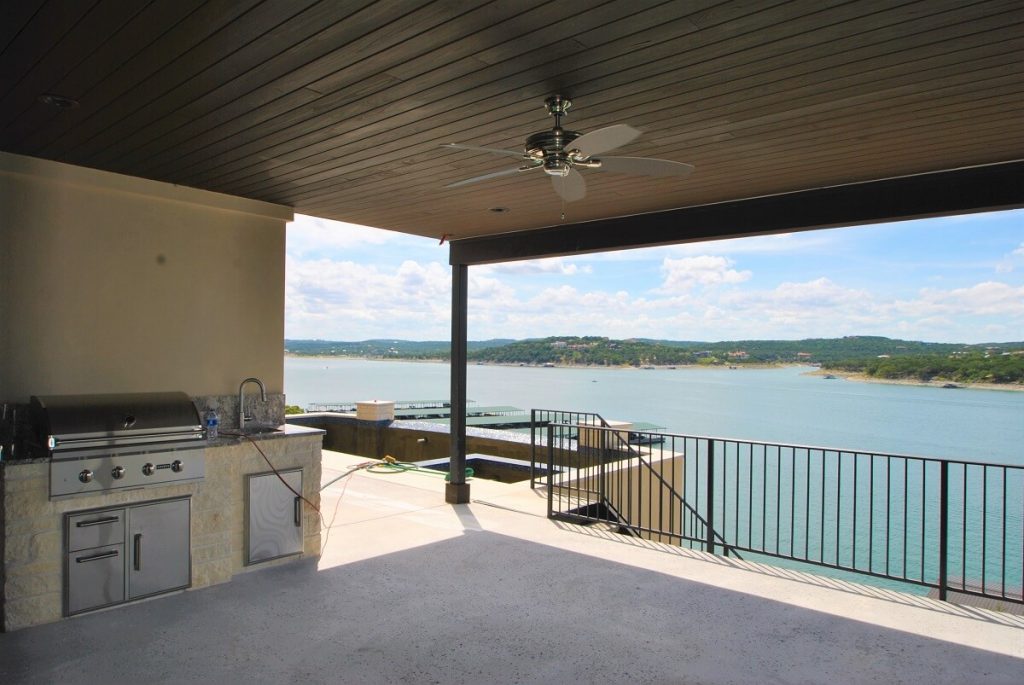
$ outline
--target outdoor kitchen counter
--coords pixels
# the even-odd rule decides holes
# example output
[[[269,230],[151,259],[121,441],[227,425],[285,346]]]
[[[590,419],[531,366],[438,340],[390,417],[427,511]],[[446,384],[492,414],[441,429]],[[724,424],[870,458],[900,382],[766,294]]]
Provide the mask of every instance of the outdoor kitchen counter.
[[[245,567],[246,475],[271,472],[266,460],[248,439],[226,435],[206,445],[204,480],[51,500],[49,496],[49,459],[0,462],[0,525],[3,529],[0,547],[3,566],[0,576],[0,625],[6,631],[60,620],[63,616],[63,591],[65,552],[63,521],[66,513],[181,497],[191,497],[191,590],[232,580],[233,575],[320,554],[320,527],[318,513],[308,505],[303,506],[303,554]],[[302,495],[318,507],[323,430],[288,425],[280,432],[250,435],[277,470],[302,469]]]
[[[206,443],[208,447],[215,447],[235,445],[251,439],[262,441],[267,440],[277,440],[306,435],[325,435],[325,430],[293,424],[283,424],[270,431],[254,433],[244,436],[232,429],[223,430],[217,439]]]

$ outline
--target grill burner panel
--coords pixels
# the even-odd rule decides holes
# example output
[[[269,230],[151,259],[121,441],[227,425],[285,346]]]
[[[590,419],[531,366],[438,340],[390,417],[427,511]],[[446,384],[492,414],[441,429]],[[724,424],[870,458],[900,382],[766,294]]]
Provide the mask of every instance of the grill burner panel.
[[[205,477],[204,433],[195,407],[185,392],[32,397],[33,422],[38,442],[46,446],[50,459],[50,498],[90,494],[199,480]]]
[[[205,456],[203,448],[193,449],[165,450],[131,454],[115,454],[106,456],[76,459],[51,460],[50,491],[51,498],[153,486],[200,480],[205,477]]]

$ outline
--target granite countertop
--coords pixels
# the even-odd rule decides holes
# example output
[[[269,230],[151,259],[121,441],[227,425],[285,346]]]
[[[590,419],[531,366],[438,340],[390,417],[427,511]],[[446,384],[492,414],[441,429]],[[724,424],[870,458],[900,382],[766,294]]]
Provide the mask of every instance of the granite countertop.
[[[247,438],[253,440],[269,440],[284,439],[293,437],[315,435],[322,435],[327,432],[321,429],[291,424],[282,424],[264,432],[249,433],[243,436],[236,430],[229,429],[220,431],[217,439],[204,443],[207,447],[237,445]]]

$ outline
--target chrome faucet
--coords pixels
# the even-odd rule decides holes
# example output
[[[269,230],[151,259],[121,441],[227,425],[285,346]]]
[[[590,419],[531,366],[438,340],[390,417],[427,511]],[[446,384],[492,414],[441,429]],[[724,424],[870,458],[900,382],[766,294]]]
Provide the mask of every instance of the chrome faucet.
[[[249,377],[242,381],[239,387],[239,395],[238,399],[239,409],[239,423],[238,421],[239,430],[244,432],[245,422],[250,418],[245,416],[244,401],[244,389],[246,384],[252,382],[256,383],[260,388],[261,401],[266,402],[267,400],[264,383],[259,379],[255,377]]]

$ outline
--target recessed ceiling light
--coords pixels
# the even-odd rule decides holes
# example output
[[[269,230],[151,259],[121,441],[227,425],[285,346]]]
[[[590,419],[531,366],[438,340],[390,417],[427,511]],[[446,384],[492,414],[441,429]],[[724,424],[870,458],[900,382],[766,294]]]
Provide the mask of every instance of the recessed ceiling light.
[[[493,213],[500,214],[506,213],[510,212],[510,209],[506,207],[493,207],[488,210]]]
[[[38,100],[42,103],[56,108],[60,110],[67,110],[75,108],[79,106],[79,102],[71,98],[57,94],[47,93],[39,96]]]

